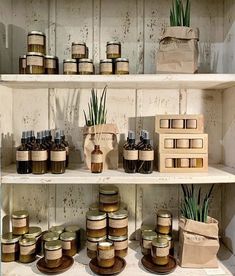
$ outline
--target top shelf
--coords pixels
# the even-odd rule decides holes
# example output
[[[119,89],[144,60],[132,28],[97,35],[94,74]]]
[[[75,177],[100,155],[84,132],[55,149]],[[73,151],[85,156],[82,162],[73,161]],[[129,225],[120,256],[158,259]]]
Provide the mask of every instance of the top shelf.
[[[0,85],[12,88],[23,89],[61,88],[68,88],[72,89],[81,88],[103,88],[107,85],[111,89],[207,89],[226,89],[235,86],[235,74],[149,74],[127,75],[25,75],[9,74],[7,75],[0,75]]]

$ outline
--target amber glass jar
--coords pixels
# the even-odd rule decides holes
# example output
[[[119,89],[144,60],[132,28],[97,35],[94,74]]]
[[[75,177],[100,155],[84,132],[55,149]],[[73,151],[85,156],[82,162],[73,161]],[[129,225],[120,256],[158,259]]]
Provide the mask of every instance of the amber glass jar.
[[[26,74],[26,55],[22,55],[20,56],[19,57],[19,74]]]
[[[104,59],[100,60],[100,74],[103,75],[109,75],[113,74],[113,64],[112,59]]]
[[[172,236],[168,235],[164,235],[160,234],[157,236],[160,238],[164,238],[168,240],[169,244],[169,254],[172,256],[174,256],[174,242]]]
[[[166,210],[159,210],[157,213],[157,224],[156,231],[160,234],[164,234],[166,235],[171,234],[172,230],[172,215],[170,211]]]
[[[36,239],[34,238],[23,238],[19,240],[20,250],[19,261],[23,263],[30,263],[36,260]]]
[[[65,228],[65,232],[75,233],[76,234],[77,246],[77,250],[78,252],[81,245],[80,242],[80,227],[77,225],[70,225]]]
[[[119,58],[115,60],[115,74],[119,74],[120,75],[125,74],[129,74],[129,60],[126,58]]]
[[[118,210],[119,210],[119,190],[116,186],[112,185],[102,185],[99,189],[99,210],[105,212],[114,212]]]
[[[63,226],[53,226],[49,228],[49,231],[57,234],[58,235],[62,234],[64,231],[65,230]]]
[[[108,213],[108,234],[111,236],[117,236],[115,237],[123,236],[127,236],[128,234],[128,212],[125,210],[120,210],[112,213]]]
[[[29,74],[44,74],[45,72],[45,68],[44,63],[45,63],[44,59],[44,55],[40,53],[34,52],[28,52],[26,55],[26,73]]]
[[[60,235],[60,239],[62,242],[62,251],[63,255],[71,256],[71,257],[75,255],[76,254],[78,250],[77,243],[76,233],[70,232],[64,232]]]
[[[36,254],[40,255],[42,252],[42,229],[40,227],[36,227],[37,226],[33,227],[29,227],[29,229],[28,233],[24,235],[24,238],[35,238],[36,240]]]
[[[100,238],[105,236],[106,234],[106,229],[107,223],[106,214],[102,212],[98,211],[88,211],[86,214],[86,231],[87,237],[96,238]]]
[[[105,268],[108,268],[113,266],[115,262],[115,254],[114,245],[112,241],[100,241],[102,242],[98,242],[97,249],[97,258],[98,266]]]
[[[106,238],[106,234],[104,237],[99,238],[95,238],[87,237],[87,256],[91,259],[92,259],[97,257],[97,248],[98,242],[103,241],[105,241],[107,237]]]
[[[167,265],[169,262],[169,243],[167,239],[161,238],[157,238],[152,241],[151,254],[153,263],[160,266]]]
[[[115,255],[116,256],[122,257],[122,258],[126,256],[128,252],[128,236],[121,236],[117,237],[113,236],[108,236],[108,239],[114,243]]]
[[[58,57],[51,55],[46,55],[45,58],[45,74],[59,74],[59,64]]]
[[[108,59],[113,59],[120,58],[121,56],[121,43],[116,41],[109,41],[111,42],[107,42],[106,49],[107,60]]]
[[[94,173],[102,173],[103,169],[103,153],[100,149],[100,146],[95,144],[94,149],[91,153],[91,172]]]
[[[72,42],[72,59],[79,59],[86,58],[86,43],[80,42]]]
[[[50,152],[51,168],[51,173],[56,174],[60,174],[65,173],[66,165],[66,151],[65,147],[62,143],[62,140],[59,131],[56,131],[56,135],[54,140],[55,140]]]
[[[13,235],[22,235],[28,233],[29,229],[29,214],[28,212],[24,210],[19,210],[21,211],[15,211],[13,212],[11,217],[12,225],[12,231]]]
[[[45,243],[45,263],[48,268],[54,268],[59,267],[62,263],[62,242],[58,240],[56,241],[49,241]]]
[[[19,258],[19,242],[20,236],[15,236],[10,232],[11,233],[6,233],[2,235],[1,240],[1,261],[4,262],[10,262],[17,261]]]
[[[46,36],[43,32],[37,31],[32,31],[28,33],[27,43],[28,45],[28,52],[37,52],[45,55],[46,53]]]
[[[77,69],[77,63],[76,59],[64,59],[63,64],[63,74],[70,75],[77,74],[78,70]]]
[[[144,233],[143,231],[142,238],[141,251],[143,255],[150,255],[151,253],[151,246],[153,239],[157,238],[157,233],[153,231],[145,231]]]
[[[85,58],[87,59],[80,59],[78,63],[78,73],[81,75],[90,75],[94,73],[94,69],[93,60],[91,59]]]

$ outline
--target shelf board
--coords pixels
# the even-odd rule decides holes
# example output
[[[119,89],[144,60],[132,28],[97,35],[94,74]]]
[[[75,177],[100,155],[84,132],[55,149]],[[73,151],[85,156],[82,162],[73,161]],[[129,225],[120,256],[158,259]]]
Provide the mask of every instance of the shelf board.
[[[202,173],[160,173],[156,171],[149,175],[137,174],[125,174],[122,169],[116,170],[109,170],[99,174],[93,174],[88,170],[79,167],[73,166],[67,170],[65,174],[53,174],[49,173],[42,175],[35,175],[31,174],[23,175],[17,174],[15,170],[15,165],[12,165],[4,170],[3,169],[2,178],[2,183],[5,184],[72,184],[103,184],[107,183],[116,184],[179,184],[196,183],[200,184],[217,183],[235,183],[235,171],[223,166],[210,166],[208,172]]]
[[[226,246],[221,245],[219,253],[219,268],[215,269],[192,269],[177,267],[173,274],[176,276],[195,275],[200,276],[213,275],[213,276],[217,275],[226,276],[235,275],[235,267],[234,269],[235,257],[224,247]],[[144,269],[141,263],[141,257],[142,259],[141,251],[136,241],[129,244],[128,254],[125,259],[127,264],[123,272],[118,275],[123,276],[130,276],[134,275],[143,276],[148,276],[151,274]],[[15,276],[20,275],[29,276],[44,275],[38,271],[36,265],[36,261],[30,264],[24,264],[12,262],[13,263],[2,263],[2,276]],[[89,275],[96,275],[91,272],[89,267],[89,263],[90,259],[86,255],[86,251],[84,248],[79,254],[74,257],[74,265],[66,272],[62,274],[65,276],[69,276],[80,275],[84,276]]]
[[[9,74],[7,75],[0,75],[0,85],[6,86],[11,88],[26,89],[56,88],[69,88],[73,89],[80,88],[104,88],[106,84],[109,88],[116,89],[178,89],[182,88],[189,89],[223,89],[235,86],[235,74],[154,74],[122,75],[25,75]]]

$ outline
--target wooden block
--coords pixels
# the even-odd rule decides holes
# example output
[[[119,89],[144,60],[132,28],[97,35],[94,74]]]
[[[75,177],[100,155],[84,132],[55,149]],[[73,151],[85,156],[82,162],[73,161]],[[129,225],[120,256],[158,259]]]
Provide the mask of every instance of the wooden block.
[[[155,119],[155,132],[160,133],[203,133],[204,131],[204,117],[202,114],[194,115],[186,115],[188,114],[183,115],[179,115],[175,114],[177,115],[157,115]]]
[[[159,154],[191,154],[208,153],[208,134],[163,134],[159,133],[161,134],[157,134],[157,140],[158,150]]]
[[[159,154],[158,157],[158,168],[159,172],[165,173],[176,172],[184,173],[199,172],[204,172],[208,171],[208,154],[204,153],[205,154]]]

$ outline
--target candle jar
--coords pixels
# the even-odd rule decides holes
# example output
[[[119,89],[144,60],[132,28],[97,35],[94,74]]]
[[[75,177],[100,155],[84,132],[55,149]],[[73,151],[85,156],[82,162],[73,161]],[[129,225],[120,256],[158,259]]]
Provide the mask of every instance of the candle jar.
[[[101,173],[103,170],[103,153],[100,149],[100,146],[95,144],[94,149],[91,153],[91,172],[94,173]]]
[[[21,211],[15,211],[13,212],[11,217],[12,225],[12,231],[13,235],[22,235],[28,233],[29,229],[29,216],[28,212],[24,210],[19,210]]]
[[[119,190],[116,186],[112,185],[102,185],[99,189],[99,210],[105,212],[114,212],[118,210],[119,210]]]
[[[76,59],[64,59],[63,62],[63,74],[70,75],[77,74],[77,63]]]
[[[183,129],[184,127],[184,120],[182,119],[173,119],[172,122],[172,128],[177,129]]]
[[[51,55],[46,55],[45,58],[45,74],[59,74],[59,66],[58,57]]]
[[[103,75],[109,75],[113,74],[113,64],[112,59],[104,59],[100,60],[100,74]]]
[[[83,58],[85,59],[80,59],[78,63],[78,73],[81,75],[90,75],[94,73],[94,69],[93,60],[91,59],[85,58],[87,59]]]
[[[189,144],[190,140],[188,139],[176,139],[176,148],[184,149],[187,148],[188,149],[189,148]]]
[[[50,227],[49,231],[57,234],[58,235],[62,234],[64,231],[65,230],[63,226],[53,226],[51,227]]]
[[[115,262],[115,253],[114,246],[113,242],[109,241],[100,241],[102,242],[98,242],[97,249],[97,258],[98,266],[102,267],[103,268],[109,268],[113,266]]]
[[[22,263],[30,263],[36,260],[36,239],[34,238],[23,238],[19,240],[20,250],[19,261]]]
[[[106,235],[103,237],[99,238],[95,238],[87,237],[87,256],[91,259],[93,259],[97,257],[97,248],[98,242],[103,241],[107,240],[106,239]]]
[[[171,235],[165,235],[159,234],[158,237],[161,238],[167,239],[169,243],[169,254],[172,256],[174,256],[174,243],[173,239]]]
[[[20,236],[15,236],[10,232],[11,233],[6,233],[2,235],[1,240],[1,261],[4,262],[10,262],[17,261],[19,258],[19,242]]]
[[[202,168],[203,166],[203,159],[201,158],[194,158],[190,159],[190,167],[193,168]]]
[[[125,210],[119,210],[119,211],[111,213],[108,213],[108,234],[111,236],[117,236],[115,237],[123,236],[127,236],[128,234],[128,212]]]
[[[55,241],[59,240],[59,234],[54,232],[48,232],[44,234],[42,238],[43,242],[43,250],[45,254],[45,243],[51,241]]]
[[[44,55],[40,53],[36,52],[28,52],[26,55],[26,73],[29,74],[44,74],[45,72],[45,68],[44,63],[45,63],[44,59]]]
[[[160,266],[167,265],[169,262],[169,243],[167,239],[163,238],[157,238],[152,241],[151,254],[153,263]]]
[[[78,252],[81,245],[80,244],[80,227],[77,225],[70,225],[65,228],[65,232],[75,233],[76,234],[77,246],[77,252]]]
[[[157,213],[157,224],[156,231],[160,234],[167,234],[165,235],[171,234],[172,230],[172,215],[170,211],[166,210],[159,210]]]
[[[151,253],[151,246],[153,239],[157,238],[157,233],[153,231],[146,231],[142,233],[142,238],[141,251],[143,255],[150,255]]]
[[[62,251],[63,255],[71,256],[71,257],[75,255],[76,254],[78,250],[77,243],[76,233],[70,232],[64,232],[60,235],[60,239],[62,242]]]
[[[102,212],[98,211],[88,211],[86,214],[86,229],[87,237],[96,238],[100,238],[105,236],[106,234],[106,229],[107,223],[106,214]]]
[[[72,58],[75,59],[79,59],[86,58],[86,43],[80,42],[72,42]]]
[[[107,60],[108,59],[113,59],[120,58],[121,56],[121,43],[119,42],[113,41],[109,41],[111,42],[107,42],[106,49]]]
[[[26,55],[21,55],[19,58],[19,74],[26,74]]]
[[[165,167],[168,168],[173,168],[174,166],[174,159],[170,158],[166,158],[168,159],[165,159]]]
[[[108,239],[114,243],[115,255],[116,256],[122,257],[122,258],[126,256],[128,252],[128,236],[118,236],[120,237],[110,236],[109,234]]]
[[[189,168],[190,166],[190,159],[188,158],[178,158],[176,164],[177,164],[177,168]]]
[[[196,129],[197,127],[197,120],[195,119],[187,119],[186,122],[186,128],[189,129]]]
[[[28,52],[37,52],[45,55],[46,53],[46,36],[43,32],[37,31],[32,31],[28,33],[27,41],[28,45]]]
[[[42,252],[42,229],[39,227],[29,227],[29,230],[27,234],[24,234],[24,238],[31,238],[29,239],[35,238],[36,240],[36,254],[40,255]]]
[[[143,240],[143,233],[146,232],[151,232],[149,231],[155,232],[155,226],[153,225],[141,225],[140,232],[140,245],[142,248]]]
[[[126,58],[117,58],[115,61],[115,74],[120,74],[118,75],[122,74],[120,75],[125,74],[129,74],[129,60]]]
[[[160,122],[160,128],[165,128],[166,129],[170,128],[170,120],[166,119],[161,119]]]
[[[62,263],[62,242],[58,240],[56,241],[49,241],[45,243],[45,263],[48,268],[55,268],[59,267]]]

